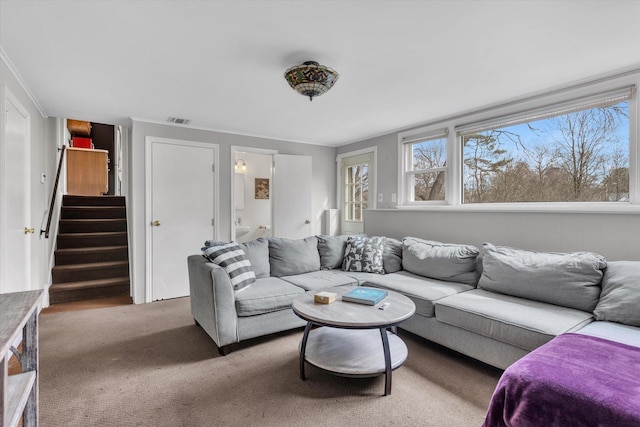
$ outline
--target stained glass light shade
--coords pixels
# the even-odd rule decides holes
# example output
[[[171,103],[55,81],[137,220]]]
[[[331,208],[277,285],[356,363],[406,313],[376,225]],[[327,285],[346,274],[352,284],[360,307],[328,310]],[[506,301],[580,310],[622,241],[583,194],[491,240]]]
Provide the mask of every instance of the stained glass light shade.
[[[321,95],[333,87],[339,76],[335,70],[320,64],[314,61],[308,61],[300,65],[289,68],[285,73],[284,77],[292,88],[302,95],[308,96],[312,101],[313,97]]]

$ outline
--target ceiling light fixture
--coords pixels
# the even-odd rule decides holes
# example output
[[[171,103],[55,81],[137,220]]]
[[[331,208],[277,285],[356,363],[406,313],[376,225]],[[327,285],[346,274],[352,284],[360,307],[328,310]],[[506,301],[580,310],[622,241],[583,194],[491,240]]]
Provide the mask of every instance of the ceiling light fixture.
[[[235,168],[235,173],[246,173],[247,171],[247,166],[246,162],[242,159],[238,159],[235,161],[234,170]]]
[[[288,69],[283,75],[291,87],[299,93],[309,97],[311,102],[313,97],[321,95],[329,90],[335,83],[339,76],[336,71],[317,62],[313,61],[306,61],[301,65],[295,66]]]

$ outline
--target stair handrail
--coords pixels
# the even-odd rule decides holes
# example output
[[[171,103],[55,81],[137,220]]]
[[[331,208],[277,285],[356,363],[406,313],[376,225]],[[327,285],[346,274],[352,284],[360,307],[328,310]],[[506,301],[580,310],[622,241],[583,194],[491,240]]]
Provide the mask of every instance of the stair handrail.
[[[61,149],[61,153],[58,166],[51,199],[46,226],[45,230],[40,229],[40,234],[41,236],[44,232],[45,238],[49,238],[49,235],[52,218],[57,192],[61,170],[62,168],[66,145],[63,145]]]

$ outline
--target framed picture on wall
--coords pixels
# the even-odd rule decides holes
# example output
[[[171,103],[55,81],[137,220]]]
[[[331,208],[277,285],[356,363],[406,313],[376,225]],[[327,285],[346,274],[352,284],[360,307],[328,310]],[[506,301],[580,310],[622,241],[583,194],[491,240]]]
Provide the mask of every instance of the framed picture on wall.
[[[255,178],[255,199],[269,199],[269,178]]]

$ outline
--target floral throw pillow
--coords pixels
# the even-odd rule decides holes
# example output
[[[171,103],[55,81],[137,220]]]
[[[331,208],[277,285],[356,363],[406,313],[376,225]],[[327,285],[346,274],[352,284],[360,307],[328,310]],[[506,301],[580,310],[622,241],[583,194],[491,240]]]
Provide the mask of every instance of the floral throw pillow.
[[[358,236],[348,238],[342,265],[342,271],[363,272],[383,274],[385,273],[383,265],[383,254],[385,241],[385,237],[370,237]]]

